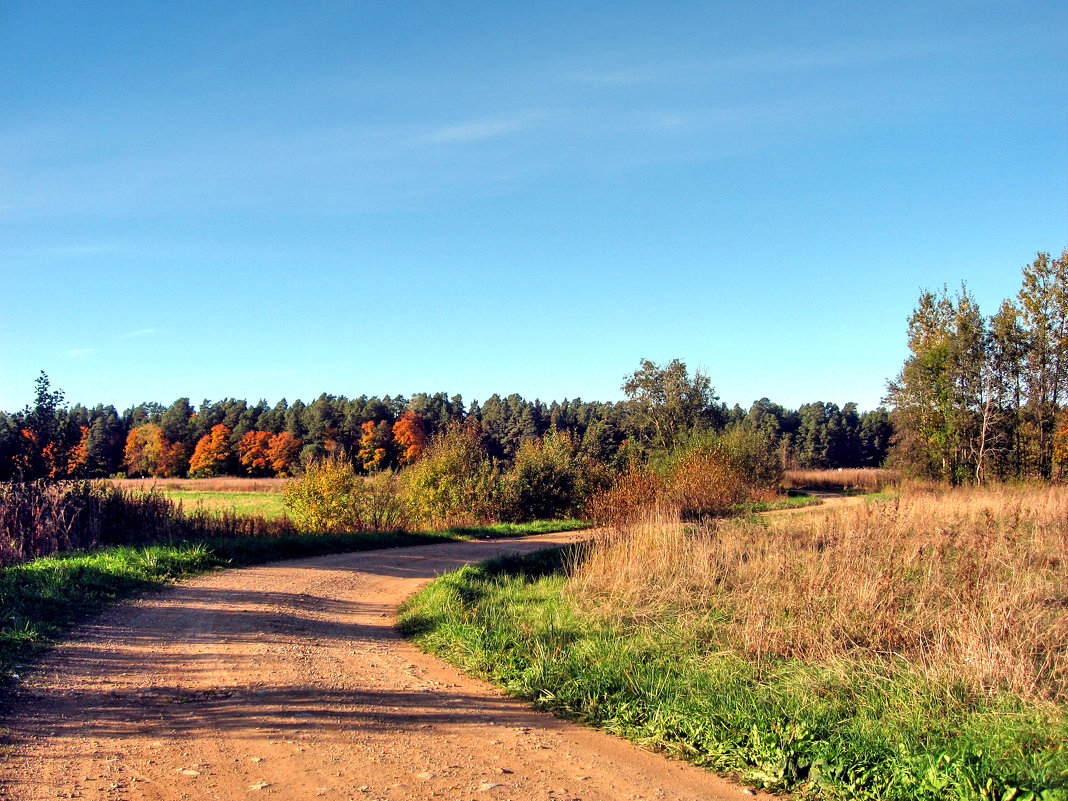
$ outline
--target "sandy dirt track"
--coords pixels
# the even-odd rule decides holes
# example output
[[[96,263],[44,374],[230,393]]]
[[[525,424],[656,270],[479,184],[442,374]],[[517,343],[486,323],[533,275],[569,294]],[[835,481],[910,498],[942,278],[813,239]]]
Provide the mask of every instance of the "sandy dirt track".
[[[281,799],[749,799],[754,795],[691,766],[653,754],[612,737],[539,713],[413,648],[394,629],[397,605],[438,573],[508,552],[524,552],[580,538],[582,533],[439,545],[310,558],[210,574],[114,607],[41,660],[4,707],[0,725],[7,729],[0,765],[0,799],[253,799],[264,796]]]

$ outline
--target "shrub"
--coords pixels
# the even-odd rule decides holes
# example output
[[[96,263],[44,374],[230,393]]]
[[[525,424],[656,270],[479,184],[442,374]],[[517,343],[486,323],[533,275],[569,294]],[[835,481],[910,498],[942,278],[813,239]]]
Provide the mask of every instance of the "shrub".
[[[490,522],[498,517],[502,500],[501,477],[475,430],[466,426],[455,424],[431,439],[424,457],[402,474],[402,492],[409,514],[422,525],[430,527],[445,527]]]
[[[727,448],[717,441],[684,450],[669,466],[666,479],[666,491],[669,504],[685,520],[694,520],[721,515],[748,496],[747,482],[741,470],[733,463]]]
[[[740,473],[745,484],[751,490],[771,489],[779,487],[783,483],[784,471],[781,458],[771,437],[765,432],[753,432],[739,427],[727,431],[715,438],[716,443],[722,448],[730,463]]]
[[[781,471],[773,469],[760,442],[750,441],[751,437],[706,435],[694,439],[666,455],[657,466],[645,465],[632,467],[622,474],[612,487],[593,496],[586,509],[587,516],[600,524],[620,527],[628,525],[658,510],[690,521],[722,515],[757,489],[781,476]]]
[[[666,499],[666,484],[662,477],[648,465],[634,465],[619,475],[611,486],[593,495],[587,504],[585,513],[586,517],[599,525],[621,528],[637,520],[647,511]]]
[[[300,532],[345,532],[402,529],[404,522],[403,507],[398,496],[396,477],[390,473],[385,473],[368,480],[357,474],[352,462],[335,452],[308,464],[301,476],[288,482],[283,490],[283,503]]]
[[[580,454],[572,438],[567,433],[552,431],[544,437],[525,440],[517,451],[513,473],[508,478],[508,515],[518,521],[534,519],[558,519],[576,514],[583,508],[593,492],[607,484],[607,471],[603,464],[587,456]]]

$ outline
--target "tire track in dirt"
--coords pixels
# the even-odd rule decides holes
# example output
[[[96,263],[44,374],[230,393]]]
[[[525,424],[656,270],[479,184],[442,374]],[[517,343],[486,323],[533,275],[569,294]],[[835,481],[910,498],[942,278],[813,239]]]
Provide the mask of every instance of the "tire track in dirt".
[[[44,657],[9,698],[0,723],[8,732],[0,765],[0,799],[26,801],[61,798],[167,801],[269,797],[280,799],[750,799],[753,794],[684,763],[650,753],[614,737],[534,712],[529,707],[415,649],[394,629],[397,605],[436,575],[468,563],[582,539],[581,532],[314,557],[204,575],[114,607]]]

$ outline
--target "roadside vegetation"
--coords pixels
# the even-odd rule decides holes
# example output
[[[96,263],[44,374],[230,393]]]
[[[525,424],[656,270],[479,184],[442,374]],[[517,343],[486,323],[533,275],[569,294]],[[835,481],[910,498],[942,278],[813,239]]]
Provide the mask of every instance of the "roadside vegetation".
[[[420,645],[533,701],[538,707],[594,724],[753,784],[816,798],[944,799],[1062,799],[1068,797],[1068,724],[1063,709],[1068,696],[1068,578],[1068,490],[1063,487],[914,490],[888,500],[757,520],[719,519],[689,525],[663,504],[644,515],[624,515],[589,547],[467,568],[436,582],[407,605],[402,624]]]

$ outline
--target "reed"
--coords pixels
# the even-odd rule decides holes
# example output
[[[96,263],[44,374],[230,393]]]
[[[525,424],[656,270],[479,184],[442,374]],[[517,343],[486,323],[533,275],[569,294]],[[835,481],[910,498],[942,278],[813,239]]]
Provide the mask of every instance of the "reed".
[[[838,469],[796,469],[784,471],[783,485],[784,489],[812,489],[819,490],[877,492],[896,485],[901,481],[901,475],[897,471],[879,468],[842,468]]]
[[[184,513],[180,504],[166,497],[160,491],[124,490],[105,482],[37,482],[0,484],[0,567],[63,551],[83,550],[105,545],[138,545],[176,539],[199,540],[222,537],[269,537],[296,533],[292,523],[284,517],[269,520],[263,517],[229,512],[214,513],[199,509]]]

